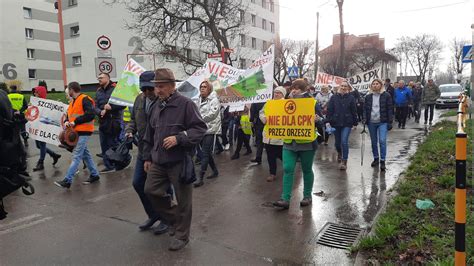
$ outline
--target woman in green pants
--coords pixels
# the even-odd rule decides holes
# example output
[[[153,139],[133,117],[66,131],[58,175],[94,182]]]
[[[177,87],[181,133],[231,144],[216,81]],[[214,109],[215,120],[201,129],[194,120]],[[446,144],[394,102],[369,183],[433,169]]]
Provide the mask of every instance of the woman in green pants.
[[[288,209],[293,185],[295,167],[298,158],[300,159],[304,183],[303,198],[299,205],[303,207],[311,205],[312,201],[312,190],[314,178],[314,174],[312,169],[313,161],[316,149],[317,148],[316,135],[315,135],[313,140],[299,140],[285,139],[283,147],[283,167],[284,171],[283,182],[283,191],[281,197],[281,199],[273,203],[273,205],[284,209]],[[311,98],[307,91],[308,85],[305,81],[301,79],[294,81],[290,88],[290,98]],[[315,115],[316,113],[316,102],[315,104]],[[317,114],[316,117],[318,119]]]

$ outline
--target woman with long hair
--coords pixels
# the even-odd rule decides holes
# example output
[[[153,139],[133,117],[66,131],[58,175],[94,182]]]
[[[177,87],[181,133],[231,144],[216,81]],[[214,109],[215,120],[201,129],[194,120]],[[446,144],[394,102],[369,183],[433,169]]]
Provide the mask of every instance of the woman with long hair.
[[[346,82],[342,82],[336,94],[332,96],[328,104],[328,110],[327,119],[333,128],[335,128],[335,145],[338,155],[338,162],[340,162],[339,169],[342,170],[346,170],[349,150],[349,137],[352,127],[357,127],[358,121],[355,97],[350,92],[350,85]]]
[[[392,129],[393,115],[393,103],[391,95],[385,91],[382,80],[376,79],[372,81],[370,88],[370,93],[365,98],[365,115],[366,119],[365,122],[367,125],[370,133],[371,143],[374,160],[371,164],[372,167],[378,167],[380,164],[380,170],[385,172],[386,168],[385,164],[386,156],[386,140],[388,131]],[[380,155],[379,152],[379,146],[380,148]]]

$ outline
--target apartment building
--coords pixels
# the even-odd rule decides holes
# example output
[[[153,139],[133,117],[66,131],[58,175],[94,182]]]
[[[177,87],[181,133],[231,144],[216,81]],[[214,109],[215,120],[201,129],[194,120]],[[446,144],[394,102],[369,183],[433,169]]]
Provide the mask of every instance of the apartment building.
[[[188,75],[184,71],[181,63],[171,56],[155,55],[133,55],[142,52],[145,41],[134,32],[126,28],[127,22],[132,22],[132,16],[124,4],[108,5],[106,0],[62,0],[63,14],[63,23],[67,77],[67,81],[77,81],[86,87],[94,87],[97,83],[97,74],[102,71],[110,74],[114,81],[118,78],[128,58],[132,57],[147,69],[164,66],[172,69],[180,79],[186,79]],[[46,80],[49,89],[61,90],[63,86],[62,78],[61,55],[59,45],[59,27],[55,5],[56,0],[1,0],[0,5],[0,33],[2,37],[0,41],[0,81],[15,79],[22,80],[24,90],[28,90],[37,85],[39,80]],[[234,65],[243,68],[248,66],[269,46],[279,38],[279,1],[267,0],[244,0],[244,4],[249,7],[240,14],[245,24],[245,32],[231,40],[234,51],[233,58],[237,59]],[[199,43],[190,45],[190,55],[206,52],[200,50]],[[182,0],[173,0],[177,4]]]

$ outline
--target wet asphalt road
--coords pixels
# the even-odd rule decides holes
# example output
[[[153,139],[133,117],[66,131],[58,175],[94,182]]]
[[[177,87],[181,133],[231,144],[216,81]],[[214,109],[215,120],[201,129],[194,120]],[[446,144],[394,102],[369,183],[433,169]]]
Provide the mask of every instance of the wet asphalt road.
[[[330,248],[315,243],[316,236],[327,222],[341,223],[366,228],[370,227],[376,214],[385,203],[387,191],[391,189],[408,163],[409,156],[414,153],[424,134],[423,126],[410,120],[405,131],[395,127],[389,134],[388,141],[387,171],[382,173],[369,167],[372,157],[370,146],[370,136],[366,136],[364,166],[360,166],[361,126],[351,133],[349,159],[347,172],[338,171],[332,136],[328,146],[319,146],[313,167],[315,172],[314,193],[324,191],[323,196],[313,195],[313,206],[304,208],[298,207],[302,196],[301,172],[298,165],[293,196],[289,211],[280,211],[272,208],[270,202],[279,199],[281,191],[282,172],[281,163],[278,163],[278,180],[272,183],[265,182],[268,172],[265,156],[263,165],[250,164],[251,156],[243,156],[237,161],[230,161],[231,152],[226,151],[216,157],[221,176],[194,190],[191,241],[185,249],[175,253],[167,251],[169,235],[154,236],[151,232],[139,232],[137,226],[147,218],[131,183],[133,167],[114,173],[102,175],[99,183],[86,186],[80,183],[88,177],[88,172],[81,170],[69,191],[54,186],[53,181],[63,178],[69,164],[70,153],[53,147],[63,155],[56,168],[51,166],[51,159],[47,157],[44,171],[31,173],[36,192],[33,196],[25,196],[18,192],[5,198],[5,206],[10,213],[7,219],[0,222],[0,265],[46,265],[61,264],[106,265],[154,264],[173,265],[246,265],[285,264],[352,265],[354,260],[345,250]],[[28,169],[33,168],[40,153],[30,139]],[[98,135],[94,135],[89,147],[93,154],[99,153]],[[95,156],[96,163],[101,160]]]

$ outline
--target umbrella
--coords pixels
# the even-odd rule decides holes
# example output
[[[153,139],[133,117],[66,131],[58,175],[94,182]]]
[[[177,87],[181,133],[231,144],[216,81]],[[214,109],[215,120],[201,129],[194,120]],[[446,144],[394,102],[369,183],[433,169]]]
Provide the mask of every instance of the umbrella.
[[[363,130],[360,134],[361,134],[361,167],[363,164],[364,153],[365,147],[365,136],[367,135],[366,126],[364,123]]]

